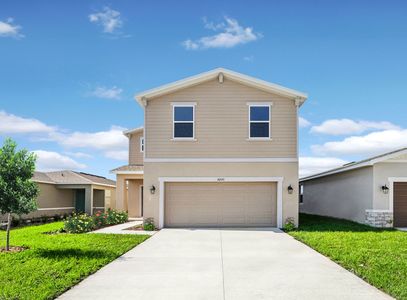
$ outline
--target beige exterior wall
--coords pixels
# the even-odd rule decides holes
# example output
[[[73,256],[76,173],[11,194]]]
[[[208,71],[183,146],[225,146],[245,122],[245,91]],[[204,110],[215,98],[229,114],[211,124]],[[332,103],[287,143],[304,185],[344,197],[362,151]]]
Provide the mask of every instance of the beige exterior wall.
[[[294,101],[278,95],[269,93],[225,79],[223,83],[213,80],[172,93],[149,101],[145,111],[145,128],[146,158],[279,158],[297,158],[297,111]],[[195,115],[195,135],[196,141],[173,141],[173,117],[172,102],[196,102]],[[248,102],[272,102],[271,115],[271,132],[272,140],[262,141],[249,141],[249,111]],[[245,172],[238,175],[246,176]]]
[[[139,151],[141,150],[140,145],[140,138],[144,135],[143,131],[129,135],[129,164],[143,164],[143,152]]]
[[[381,189],[382,186],[386,184],[390,188],[389,177],[402,177],[407,178],[407,163],[399,162],[382,162],[374,165],[374,189],[373,208],[379,210],[386,210],[390,209],[390,201],[393,201],[393,199],[390,200],[391,194],[384,194]],[[402,157],[398,158],[402,160]]]
[[[365,223],[365,215],[366,209],[373,209],[373,167],[365,167],[359,169],[331,175],[302,182],[304,187],[303,194],[303,202],[300,206],[300,211],[305,213],[329,216],[352,220],[361,223]]]
[[[140,188],[143,184],[142,180],[141,180],[132,179],[128,180],[128,192],[127,199],[128,203],[127,204],[129,217],[140,217],[142,216],[141,207],[142,206],[141,201],[141,188]]]
[[[114,205],[111,207],[118,210],[129,211],[128,201],[129,201],[128,197],[138,197],[138,191],[136,191],[136,195],[130,194],[127,188],[126,181],[128,180],[132,182],[138,182],[139,185],[141,185],[143,180],[143,174],[116,174],[116,189]],[[130,183],[132,191],[137,189]],[[134,207],[130,203],[130,208],[133,212]]]
[[[74,192],[71,190],[65,190],[56,188],[56,186],[52,184],[42,183],[37,183],[40,189],[40,193],[37,199],[37,203],[39,208],[49,208],[70,207],[74,207]]]
[[[298,164],[294,162],[292,163],[145,163],[144,168],[144,218],[153,217],[157,227],[158,226],[159,216],[159,197],[160,193],[159,186],[159,177],[283,177],[282,200],[282,219],[284,224],[286,219],[290,217],[294,218],[296,224],[298,224]],[[286,188],[291,184],[294,188],[294,193],[289,195]],[[156,188],[155,194],[151,194],[149,189],[153,184]]]

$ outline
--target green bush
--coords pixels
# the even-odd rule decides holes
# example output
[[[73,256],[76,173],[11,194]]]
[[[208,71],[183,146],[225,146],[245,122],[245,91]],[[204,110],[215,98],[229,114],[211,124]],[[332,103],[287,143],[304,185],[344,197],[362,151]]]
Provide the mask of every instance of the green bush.
[[[287,232],[288,232],[292,231],[296,229],[295,223],[293,218],[289,217],[290,218],[287,218],[283,227],[283,230]]]
[[[105,226],[108,225],[107,218],[107,214],[101,211],[97,211],[94,215],[93,217],[94,223],[96,228],[100,228]]]
[[[71,233],[81,233],[88,232],[94,229],[95,227],[94,220],[92,217],[85,214],[73,214],[72,216],[68,217],[66,221],[64,223],[64,228],[66,232]]]
[[[143,225],[143,229],[146,231],[154,231],[155,229],[154,221],[153,218],[146,218],[148,219],[144,220]]]
[[[128,214],[125,212],[119,212],[113,209],[110,209],[110,208],[104,213],[106,216],[106,225],[113,225],[120,224],[124,223],[128,221]]]
[[[120,224],[124,223],[128,221],[128,214],[125,212],[119,212],[115,210],[109,208],[106,212],[98,211],[92,216],[83,213],[81,214],[74,214],[66,219],[64,223],[64,228],[66,232],[71,233],[82,233],[87,232],[107,226],[112,225]]]

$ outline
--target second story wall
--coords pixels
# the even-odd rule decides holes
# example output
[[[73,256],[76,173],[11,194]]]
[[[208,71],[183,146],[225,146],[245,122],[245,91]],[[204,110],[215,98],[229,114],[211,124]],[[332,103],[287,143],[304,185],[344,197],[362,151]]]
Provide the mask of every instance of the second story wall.
[[[129,136],[129,164],[133,164],[142,165],[143,163],[143,154],[140,143],[142,141],[140,140],[143,136],[143,131],[139,131],[141,132],[134,133]]]
[[[297,158],[297,110],[294,100],[247,86],[225,79],[223,83],[213,80],[150,100],[145,110],[146,158]],[[173,102],[191,102],[196,103],[195,110],[195,140],[183,141],[173,139],[173,113],[172,106]],[[263,103],[272,103],[271,114],[271,140],[249,140],[249,102]]]

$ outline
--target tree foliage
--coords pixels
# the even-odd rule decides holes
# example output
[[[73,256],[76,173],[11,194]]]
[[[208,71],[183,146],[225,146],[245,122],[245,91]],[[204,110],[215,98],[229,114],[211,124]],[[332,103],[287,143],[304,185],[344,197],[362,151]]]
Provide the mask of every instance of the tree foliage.
[[[37,184],[31,180],[34,173],[36,157],[34,153],[30,153],[25,149],[17,151],[17,146],[15,142],[10,139],[6,139],[2,148],[0,148],[0,214],[8,214],[10,213],[19,215],[28,213],[36,209],[37,207],[36,199],[39,193],[39,189]]]

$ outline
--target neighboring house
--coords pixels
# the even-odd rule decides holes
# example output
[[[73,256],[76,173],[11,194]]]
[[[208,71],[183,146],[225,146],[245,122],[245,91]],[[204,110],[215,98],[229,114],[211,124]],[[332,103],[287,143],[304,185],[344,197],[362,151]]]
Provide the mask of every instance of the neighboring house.
[[[298,110],[307,98],[306,94],[225,69],[216,69],[211,71],[168,84],[139,94],[135,98],[144,110],[144,127],[124,132],[129,138],[129,164],[111,171],[117,175],[117,191],[116,208],[129,210],[129,216],[152,217],[157,227],[242,226],[282,226],[289,217],[298,225]]]
[[[105,210],[105,208],[115,205],[115,181],[100,176],[79,172],[64,170],[65,171],[45,172],[35,172],[32,180],[39,185],[40,193],[37,199],[38,210],[21,217],[25,218],[38,217],[46,215],[51,216],[59,214],[71,213],[74,211],[82,211],[91,214],[98,210]]]
[[[330,216],[347,219],[378,227],[407,227],[407,148],[397,150],[357,162],[350,163],[338,168],[300,179],[301,192],[300,199],[300,212]]]

